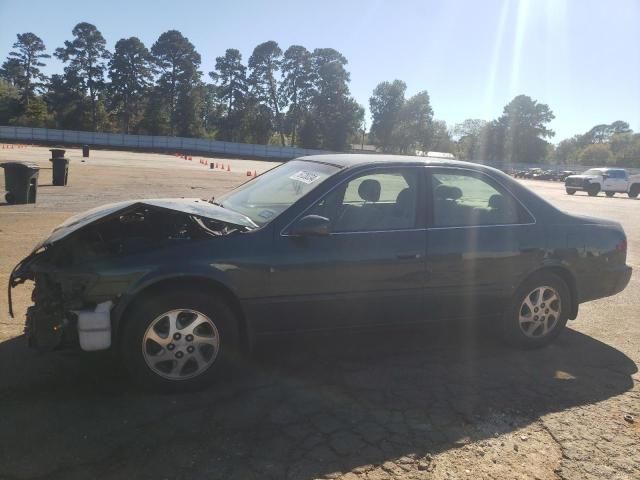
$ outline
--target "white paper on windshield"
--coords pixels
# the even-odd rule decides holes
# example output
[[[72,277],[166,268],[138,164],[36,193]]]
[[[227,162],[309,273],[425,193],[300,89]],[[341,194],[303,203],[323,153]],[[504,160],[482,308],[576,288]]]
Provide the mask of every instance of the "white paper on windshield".
[[[302,182],[306,184],[311,184],[319,178],[319,174],[311,171],[302,170],[297,172],[288,178]]]

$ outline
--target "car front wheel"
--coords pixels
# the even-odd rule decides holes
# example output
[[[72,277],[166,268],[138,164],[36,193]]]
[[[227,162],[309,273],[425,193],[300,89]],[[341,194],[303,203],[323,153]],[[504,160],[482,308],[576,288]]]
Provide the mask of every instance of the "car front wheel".
[[[596,184],[594,184],[589,186],[587,192],[589,196],[597,196],[600,191],[600,186]]]
[[[632,185],[628,193],[628,196],[631,198],[637,198],[640,193],[640,185],[639,185],[636,184]]]
[[[523,283],[517,290],[503,319],[503,331],[505,339],[510,343],[521,347],[532,348],[546,346],[559,335],[566,325],[570,308],[570,297],[569,290],[565,282],[555,274],[548,272],[544,272],[535,275]]]
[[[168,391],[197,390],[213,382],[229,365],[237,345],[237,323],[232,312],[223,299],[215,295],[185,291],[174,291],[147,297],[136,303],[126,317],[121,347],[122,360],[135,382],[150,390]]]
[[[608,191],[605,193],[607,197],[612,198],[610,197],[614,197],[615,193],[615,192]]]
[[[570,195],[574,195],[576,192],[576,190],[574,189],[567,188],[566,191],[567,194]]]

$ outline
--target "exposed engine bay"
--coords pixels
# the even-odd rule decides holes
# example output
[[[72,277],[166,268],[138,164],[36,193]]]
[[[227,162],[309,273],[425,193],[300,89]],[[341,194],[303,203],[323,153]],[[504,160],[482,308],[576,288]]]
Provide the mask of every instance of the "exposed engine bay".
[[[9,300],[9,314],[13,316],[11,292],[13,288],[27,281],[35,281],[32,297],[33,305],[28,308],[26,314],[25,335],[30,346],[43,350],[76,345],[100,345],[89,337],[98,334],[98,328],[78,328],[79,319],[91,322],[108,323],[109,310],[119,293],[136,273],[105,275],[118,260],[139,256],[187,242],[249,231],[257,227],[248,218],[205,201],[192,199],[125,201],[99,208],[69,219],[53,231],[50,237],[35,248],[33,252],[16,266],[10,275],[8,292]],[[89,336],[81,339],[83,332]]]

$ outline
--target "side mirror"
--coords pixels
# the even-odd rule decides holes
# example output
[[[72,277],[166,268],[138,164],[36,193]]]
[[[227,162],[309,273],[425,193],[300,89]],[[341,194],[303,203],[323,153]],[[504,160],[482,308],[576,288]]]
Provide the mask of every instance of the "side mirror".
[[[321,236],[329,234],[329,227],[330,221],[328,218],[317,215],[307,215],[298,220],[291,228],[288,233],[289,236],[299,237],[310,236]]]

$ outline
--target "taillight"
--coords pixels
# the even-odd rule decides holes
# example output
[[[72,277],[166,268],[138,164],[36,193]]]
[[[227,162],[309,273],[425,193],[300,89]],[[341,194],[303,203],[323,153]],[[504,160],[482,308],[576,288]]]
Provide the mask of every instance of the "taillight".
[[[627,251],[627,239],[625,238],[618,242],[618,243],[616,246],[616,251],[627,254],[626,253]]]

